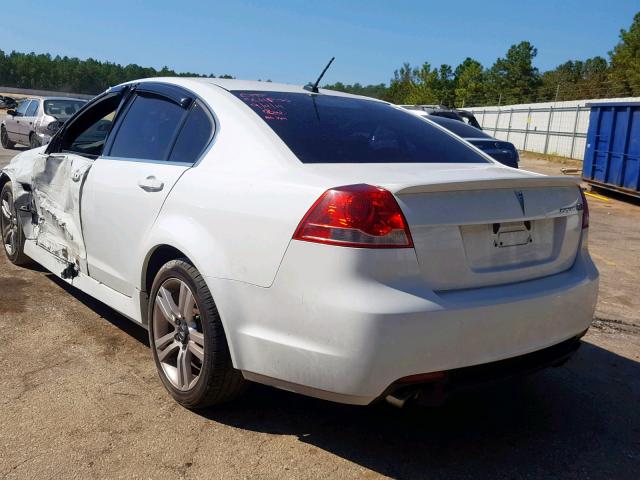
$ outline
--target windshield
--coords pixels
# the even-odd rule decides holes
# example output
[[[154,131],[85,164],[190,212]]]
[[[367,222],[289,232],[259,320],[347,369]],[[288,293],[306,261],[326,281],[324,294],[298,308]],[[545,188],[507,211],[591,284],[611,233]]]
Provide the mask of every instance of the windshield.
[[[488,163],[485,159],[469,147],[448,134],[407,112],[383,102],[322,94],[317,95],[301,93],[252,91],[236,91],[231,92],[249,106],[265,121],[303,163]]]
[[[44,110],[45,114],[53,116],[60,116],[69,117],[79,110],[86,102],[81,100],[61,99],[54,100],[44,100]]]
[[[458,136],[465,138],[494,138],[481,130],[465,123],[459,120],[454,120],[440,116],[430,115],[426,117],[426,118],[440,125]]]

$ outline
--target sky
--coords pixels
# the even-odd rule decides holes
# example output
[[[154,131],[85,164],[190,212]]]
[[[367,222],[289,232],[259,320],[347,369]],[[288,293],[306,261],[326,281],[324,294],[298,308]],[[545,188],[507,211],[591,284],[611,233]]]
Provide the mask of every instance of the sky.
[[[405,61],[417,66],[426,61],[437,66],[446,62],[454,67],[469,55],[488,67],[514,43],[527,39],[539,50],[535,63],[542,72],[570,59],[584,59],[598,55],[605,57],[618,41],[620,29],[629,27],[636,12],[640,12],[640,0],[430,1],[405,0],[239,1],[147,0],[0,0],[4,20],[0,29],[0,49],[105,60],[125,65],[131,63],[159,68],[165,65],[177,71],[189,71],[206,74],[229,74],[241,79],[258,79],[300,84],[314,80],[331,57],[337,58],[321,83],[386,83]]]

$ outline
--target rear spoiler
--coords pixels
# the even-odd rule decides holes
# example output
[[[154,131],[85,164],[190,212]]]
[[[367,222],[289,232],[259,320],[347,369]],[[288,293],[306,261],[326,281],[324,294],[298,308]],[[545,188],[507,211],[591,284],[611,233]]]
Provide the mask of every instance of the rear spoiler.
[[[398,185],[389,189],[395,194],[400,195],[404,195],[435,192],[441,192],[471,190],[502,189],[516,189],[546,187],[579,187],[581,183],[581,179],[574,177],[552,176],[536,176],[533,177],[486,179],[459,181],[445,181],[431,184],[411,185]]]

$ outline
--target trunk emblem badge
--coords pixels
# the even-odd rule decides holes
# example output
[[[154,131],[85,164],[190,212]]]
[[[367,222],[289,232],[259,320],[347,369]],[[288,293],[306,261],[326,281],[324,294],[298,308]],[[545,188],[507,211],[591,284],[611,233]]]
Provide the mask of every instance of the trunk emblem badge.
[[[514,193],[519,203],[523,215],[525,215],[525,210],[524,197],[523,192],[518,190],[519,191],[514,191]]]

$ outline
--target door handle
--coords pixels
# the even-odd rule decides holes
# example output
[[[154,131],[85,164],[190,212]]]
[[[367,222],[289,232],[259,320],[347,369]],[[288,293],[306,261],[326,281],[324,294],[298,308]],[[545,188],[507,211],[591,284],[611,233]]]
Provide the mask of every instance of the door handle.
[[[148,192],[157,192],[162,190],[165,184],[154,176],[150,175],[144,179],[138,180],[138,186],[142,189]]]

